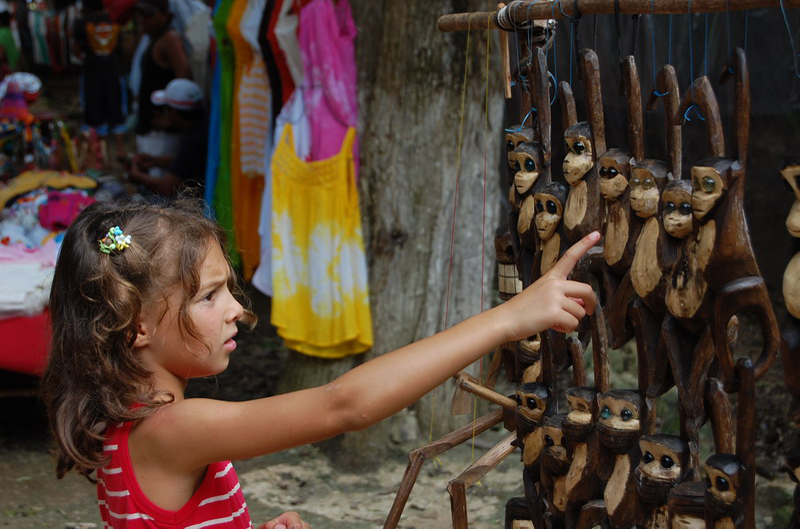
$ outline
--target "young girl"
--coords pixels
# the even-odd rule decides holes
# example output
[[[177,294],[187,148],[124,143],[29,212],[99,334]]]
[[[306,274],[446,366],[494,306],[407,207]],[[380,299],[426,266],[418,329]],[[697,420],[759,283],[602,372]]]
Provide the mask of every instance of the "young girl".
[[[594,312],[595,298],[590,286],[566,279],[575,263],[600,237],[595,232],[574,245],[547,274],[512,299],[433,336],[366,362],[324,386],[245,402],[229,402],[183,397],[188,379],[222,373],[236,347],[237,324],[253,325],[256,317],[236,300],[240,292],[226,255],[224,234],[195,203],[178,202],[160,205],[96,203],[85,210],[67,231],[56,268],[50,302],[53,336],[49,364],[42,383],[52,432],[57,442],[59,478],[72,468],[97,482],[100,511],[107,528],[252,527],[239,484],[229,460],[244,459],[318,441],[346,432],[363,429],[406,407],[462,369],[502,343],[527,337],[549,328],[572,331],[585,314]],[[309,527],[296,513],[286,513],[259,528]]]

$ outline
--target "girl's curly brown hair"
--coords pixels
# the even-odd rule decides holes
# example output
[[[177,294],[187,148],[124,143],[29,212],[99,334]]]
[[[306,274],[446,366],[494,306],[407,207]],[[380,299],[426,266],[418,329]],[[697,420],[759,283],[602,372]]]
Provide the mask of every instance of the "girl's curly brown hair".
[[[42,379],[42,396],[47,407],[50,430],[56,441],[58,478],[73,468],[91,480],[91,474],[106,461],[102,452],[103,433],[110,424],[146,417],[173,397],[154,388],[152,374],[142,363],[133,347],[143,306],[157,306],[160,301],[166,302],[170,286],[180,285],[183,293],[178,324],[187,337],[201,339],[188,313],[188,301],[197,294],[200,284],[199,271],[210,245],[218,244],[225,254],[227,242],[224,231],[213,221],[204,216],[203,202],[185,199],[157,204],[125,203],[97,203],[85,209],[73,223],[65,235],[55,270],[49,305],[52,327],[52,337],[48,365]],[[108,254],[100,252],[99,241],[116,225],[132,238],[130,247]],[[243,297],[232,270],[228,287],[242,301]],[[257,319],[252,312],[246,310],[241,321],[252,326]]]

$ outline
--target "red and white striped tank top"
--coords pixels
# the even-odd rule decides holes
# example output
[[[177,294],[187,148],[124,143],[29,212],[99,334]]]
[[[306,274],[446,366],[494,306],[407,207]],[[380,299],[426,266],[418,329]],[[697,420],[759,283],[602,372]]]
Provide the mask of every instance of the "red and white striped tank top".
[[[167,510],[157,506],[148,499],[138,485],[129,456],[128,439],[133,422],[125,422],[109,428],[107,432],[108,438],[104,444],[104,453],[111,458],[108,464],[97,471],[98,484],[97,489],[99,509],[105,528],[118,529],[199,529],[203,528],[224,529],[253,528],[238,478],[230,462],[220,462],[209,465],[205,476],[199,488],[182,508],[176,511]]]

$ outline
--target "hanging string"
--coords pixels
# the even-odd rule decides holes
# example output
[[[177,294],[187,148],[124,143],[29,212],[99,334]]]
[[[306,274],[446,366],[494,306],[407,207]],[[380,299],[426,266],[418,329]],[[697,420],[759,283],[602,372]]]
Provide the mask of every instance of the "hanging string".
[[[668,91],[663,93],[659,92],[657,88],[657,70],[656,66],[657,62],[656,58],[655,41],[656,22],[655,21],[655,0],[651,0],[651,24],[652,28],[651,33],[651,41],[652,63],[653,87],[652,94],[657,97],[662,97],[668,94]]]
[[[569,85],[572,86],[573,72],[573,57],[580,48],[579,41],[579,34],[578,32],[581,15],[578,4],[578,0],[573,0],[573,15],[569,16],[563,11],[563,7],[559,3],[559,9],[563,17],[569,21],[570,25],[570,35],[569,39],[570,43],[569,60]]]
[[[667,64],[672,64],[672,17],[671,13],[668,17],[668,53]]]
[[[726,0],[726,15],[727,37],[727,42],[728,46],[729,58],[733,57],[732,35],[731,26],[731,15],[729,7],[729,0]],[[728,73],[733,74],[732,60],[728,67]]]
[[[744,37],[744,49],[745,53],[747,52],[748,42],[749,17],[749,10],[746,10],[745,13]]]
[[[553,70],[552,74],[548,69],[549,76],[554,80],[554,86],[558,87],[557,74],[557,45],[557,27],[551,31],[553,40],[552,48],[553,50]],[[555,6],[560,3],[561,0],[557,0],[552,4],[551,18],[555,20]],[[556,92],[550,103],[552,105],[557,97],[557,89]],[[549,29],[549,22],[546,27],[546,35]],[[545,41],[546,46],[549,38],[546,36]]]
[[[448,275],[446,293],[444,321],[444,329],[448,328],[449,318],[449,310],[452,276],[452,271],[454,259],[454,248],[456,224],[456,217],[458,201],[463,139],[463,132],[468,71],[470,59],[471,20],[468,20],[468,26],[465,59],[464,73],[461,94],[458,141],[456,161],[456,177],[453,208]],[[431,414],[429,433],[429,444],[433,442],[433,429],[435,416],[436,402],[436,387],[432,391]],[[438,466],[442,464],[440,458],[434,457],[434,466]]]
[[[593,40],[592,38],[593,44],[592,49],[597,49],[597,26],[598,16],[594,14],[593,19]]]
[[[690,83],[694,83],[693,56],[692,27],[691,0],[688,0],[688,11],[687,15],[689,43],[689,51],[690,59],[689,63],[690,69]],[[701,120],[704,120],[693,100],[693,91],[690,84],[690,99],[691,103],[684,113],[684,121],[691,121],[690,112],[694,109],[696,113]]]
[[[707,69],[707,62],[708,40],[709,15],[707,12],[705,15],[705,20],[704,43],[703,51],[704,71],[704,76],[708,76]]]
[[[483,201],[481,251],[481,270],[480,293],[480,301],[479,312],[483,312],[484,306],[485,257],[486,253],[485,247],[486,235],[487,174],[488,143],[489,129],[489,87],[491,31],[487,30],[485,89],[484,149],[483,180]],[[477,433],[476,425],[477,421],[477,397],[473,395],[473,425],[471,455],[473,465],[475,461],[475,444]],[[482,385],[483,363],[483,356],[479,360],[479,381]],[[480,484],[479,480],[476,484]]]
[[[800,66],[798,63],[798,58],[799,56],[796,50],[792,33],[787,15],[784,6],[783,0],[780,0],[780,4],[781,10],[789,39],[793,62],[796,76],[800,79]]]

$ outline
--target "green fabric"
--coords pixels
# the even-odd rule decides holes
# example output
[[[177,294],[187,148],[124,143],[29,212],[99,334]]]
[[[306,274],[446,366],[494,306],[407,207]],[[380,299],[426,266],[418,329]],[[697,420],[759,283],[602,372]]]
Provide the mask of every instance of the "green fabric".
[[[240,257],[238,253],[233,228],[231,176],[231,146],[233,119],[232,111],[233,103],[234,61],[234,51],[232,43],[227,34],[226,23],[231,11],[233,0],[220,0],[220,4],[213,17],[213,25],[216,37],[217,55],[220,67],[220,158],[213,204],[219,224],[226,230],[230,241],[230,256],[234,266],[240,265]]]
[[[12,70],[16,70],[19,56],[19,52],[11,30],[9,27],[2,27],[0,30],[0,47],[4,48],[5,50],[9,65]]]

